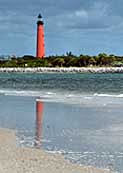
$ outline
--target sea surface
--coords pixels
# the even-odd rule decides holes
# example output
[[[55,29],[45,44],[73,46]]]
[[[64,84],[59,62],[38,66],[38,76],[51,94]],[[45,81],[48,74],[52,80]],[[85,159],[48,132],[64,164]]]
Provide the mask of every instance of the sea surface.
[[[116,172],[123,172],[123,74],[49,74],[45,74],[1,73],[0,76],[0,127],[12,128],[16,130],[18,138],[17,143],[21,146],[26,146],[42,148],[49,152],[55,153],[57,152],[63,154],[67,160],[68,159],[75,163],[78,163],[84,165],[91,165],[102,168],[109,168]],[[37,110],[37,104],[40,106],[39,110]]]

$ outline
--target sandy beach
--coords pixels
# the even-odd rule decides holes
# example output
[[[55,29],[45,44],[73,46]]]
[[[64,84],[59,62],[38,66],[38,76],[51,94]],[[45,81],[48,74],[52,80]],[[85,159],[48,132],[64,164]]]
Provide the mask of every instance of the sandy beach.
[[[38,149],[28,148],[20,148],[16,146],[16,136],[14,131],[5,129],[0,129],[0,173],[52,173],[50,172],[55,173],[105,173],[110,172],[109,170],[105,170],[97,169],[93,167],[87,167],[81,166],[74,164],[70,163],[69,161],[65,160],[63,156],[56,154],[50,154],[44,151]]]

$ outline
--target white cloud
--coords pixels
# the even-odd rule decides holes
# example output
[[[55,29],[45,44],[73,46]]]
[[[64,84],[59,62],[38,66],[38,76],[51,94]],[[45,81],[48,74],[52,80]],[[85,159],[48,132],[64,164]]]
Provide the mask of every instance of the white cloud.
[[[73,11],[70,12],[65,14],[62,14],[56,17],[56,20],[55,20],[58,25],[55,27],[59,26],[57,27],[62,27],[62,29],[67,29],[68,27],[69,31],[71,29],[106,29],[114,27],[115,25],[119,25],[120,24],[122,20],[120,16],[116,16],[110,15],[110,11],[111,11],[109,4],[108,4],[105,2],[94,2],[92,6],[89,8],[85,10],[86,9],[80,9]]]
[[[84,18],[82,17],[87,18],[88,16],[88,15],[87,11],[83,10],[77,10],[79,11],[75,11],[76,18],[77,17],[81,17]]]

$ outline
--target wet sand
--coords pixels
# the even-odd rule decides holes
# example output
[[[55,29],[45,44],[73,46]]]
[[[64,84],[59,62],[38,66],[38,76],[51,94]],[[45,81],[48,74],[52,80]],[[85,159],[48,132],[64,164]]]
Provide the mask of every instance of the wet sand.
[[[30,148],[21,148],[16,146],[16,135],[14,131],[12,130],[4,129],[0,129],[0,173],[107,173],[111,172],[109,170],[105,170],[97,169],[93,167],[88,167],[80,166],[76,164],[73,164],[66,160],[64,158],[62,155],[54,154],[50,154],[44,151],[38,149]]]

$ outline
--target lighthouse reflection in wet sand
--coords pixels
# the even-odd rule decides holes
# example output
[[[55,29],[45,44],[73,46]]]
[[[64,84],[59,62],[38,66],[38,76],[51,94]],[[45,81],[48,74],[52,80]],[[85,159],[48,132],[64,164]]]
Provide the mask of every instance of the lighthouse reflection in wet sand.
[[[35,141],[35,146],[38,148],[42,147],[41,146],[41,142],[42,128],[43,115],[43,111],[44,107],[43,106],[43,102],[42,101],[37,99],[36,102],[36,126]]]

